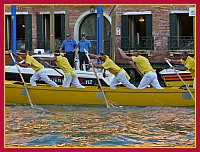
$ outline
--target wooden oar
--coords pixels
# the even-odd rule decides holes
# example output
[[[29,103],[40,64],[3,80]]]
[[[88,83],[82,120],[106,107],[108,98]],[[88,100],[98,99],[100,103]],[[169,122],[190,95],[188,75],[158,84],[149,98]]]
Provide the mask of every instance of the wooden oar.
[[[32,108],[34,107],[33,103],[32,103],[29,92],[27,88],[27,86],[22,75],[20,70],[17,64],[16,63],[16,67],[18,71],[24,85],[25,90],[28,98],[28,100]],[[13,62],[15,62],[15,60],[11,52],[10,54],[12,58]]]
[[[139,74],[142,78],[143,76],[143,75],[139,70],[137,66],[138,65],[136,65],[131,61],[128,62],[132,65],[132,66]]]
[[[194,97],[191,92],[189,88],[182,78],[176,70],[177,69],[174,69],[170,62],[167,60],[166,61],[168,64],[174,71],[182,82],[186,87],[190,95],[194,101],[195,101]]]
[[[104,98],[106,105],[107,108],[109,108],[109,105],[105,95],[105,93],[102,86],[96,71],[92,62],[90,62],[90,58],[88,54],[88,52],[85,52],[88,59],[90,65],[91,65],[94,72],[99,85]]]
[[[63,76],[64,76],[64,74],[60,72],[60,71],[55,68],[52,67],[52,65],[51,65],[47,62],[46,61],[44,62],[48,65],[53,69]]]

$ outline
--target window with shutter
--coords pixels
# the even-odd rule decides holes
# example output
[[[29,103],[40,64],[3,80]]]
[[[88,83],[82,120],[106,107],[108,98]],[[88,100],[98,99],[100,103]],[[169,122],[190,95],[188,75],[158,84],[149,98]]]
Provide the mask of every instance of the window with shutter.
[[[129,17],[128,19],[129,16],[127,15],[122,15],[121,20],[121,48],[124,50],[128,50],[130,46],[129,41],[129,32],[128,21]]]
[[[122,15],[121,20],[121,42],[121,46],[124,51],[134,49],[143,50],[151,50],[153,49],[153,45],[152,28],[152,15],[150,14],[146,14],[142,15]]]
[[[170,32],[169,45],[169,49],[174,50],[172,49],[176,49],[178,43],[176,42],[178,42],[177,39],[178,38],[177,35],[178,37],[177,32],[177,14],[170,14]]]
[[[61,40],[64,40],[65,38],[65,34],[66,36],[65,31],[65,14],[61,14]]]
[[[190,17],[188,13],[172,13],[174,14],[170,14],[170,29],[169,46],[169,50],[181,50],[194,49],[194,45],[193,26],[193,17]]]
[[[44,41],[44,34],[43,19],[43,14],[38,14],[37,17],[37,48],[45,48]]]
[[[79,33],[79,41],[81,38],[81,33],[85,33],[87,37],[85,37],[89,40],[90,40],[92,46],[90,52],[94,54],[96,54],[96,23],[96,13],[92,13],[92,14],[87,15],[83,20],[80,26]],[[111,51],[110,41],[111,35],[111,26],[108,20],[107,20],[105,16],[103,19],[103,23],[104,27],[103,26],[104,33],[103,38],[104,52],[109,55]]]
[[[30,51],[31,49],[32,51],[32,14],[28,14],[26,15],[25,16],[25,49]]]

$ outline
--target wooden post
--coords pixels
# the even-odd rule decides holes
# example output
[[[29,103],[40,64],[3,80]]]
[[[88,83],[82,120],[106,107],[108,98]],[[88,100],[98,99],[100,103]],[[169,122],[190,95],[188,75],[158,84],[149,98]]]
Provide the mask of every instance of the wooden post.
[[[54,18],[54,5],[51,5],[50,8],[50,50],[52,50],[52,52],[55,48],[54,39],[55,41],[55,31],[54,28],[55,30],[54,26],[55,28],[54,23],[55,23]]]
[[[111,58],[114,62],[115,61],[115,57],[114,59],[115,53],[116,39],[116,12],[114,9],[111,14],[112,21],[111,26]],[[118,43],[117,45],[119,45]]]
[[[69,25],[69,11],[67,9],[65,12],[65,37],[67,33],[70,33],[70,31],[69,28],[70,30]]]

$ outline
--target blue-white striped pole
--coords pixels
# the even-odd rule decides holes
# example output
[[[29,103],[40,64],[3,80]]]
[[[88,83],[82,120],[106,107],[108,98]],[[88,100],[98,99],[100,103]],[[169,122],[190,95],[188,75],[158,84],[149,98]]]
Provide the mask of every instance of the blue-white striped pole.
[[[11,7],[11,16],[12,14],[11,19],[11,30],[12,44],[11,42],[12,46],[12,52],[16,53],[16,7],[17,6],[13,5]],[[14,61],[12,62],[13,64],[14,66]]]

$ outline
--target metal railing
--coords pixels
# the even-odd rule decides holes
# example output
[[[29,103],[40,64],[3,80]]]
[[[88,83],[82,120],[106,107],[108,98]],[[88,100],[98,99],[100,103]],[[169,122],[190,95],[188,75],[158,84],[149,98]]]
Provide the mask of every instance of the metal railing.
[[[192,49],[193,51],[194,47],[194,37],[192,36],[171,36],[173,37],[168,37],[168,42],[169,46],[168,44],[169,48],[167,49],[172,50],[183,50]]]
[[[162,46],[161,49],[166,50],[166,49],[171,50],[187,50],[189,49],[194,50],[194,37],[192,36],[188,36],[168,37],[164,37],[157,39],[154,38],[156,37],[150,37],[144,36],[143,38],[141,35],[139,39],[133,39],[130,37],[119,37],[115,40],[117,45],[121,43],[121,47],[125,50],[135,50],[133,49],[142,50],[154,50],[154,43],[158,43],[159,40],[159,45]],[[24,49],[28,50],[32,50],[36,48],[41,48],[45,50],[49,50],[50,48],[50,40],[48,39],[44,39],[40,40],[36,39],[26,39],[28,40],[22,39],[17,39],[17,50],[21,50]],[[111,47],[112,41],[111,43],[111,38],[109,38],[104,40],[104,49],[105,53],[109,55],[112,52]],[[96,51],[96,40],[92,39],[94,40],[90,40],[91,44],[92,44],[91,53],[95,53]],[[11,44],[11,40],[6,40],[5,43],[5,50],[11,50],[12,48]],[[63,40],[59,39],[55,39],[54,44],[56,50],[61,44]]]
[[[32,46],[32,40],[18,39],[16,41],[16,49],[19,50],[27,49],[28,51]],[[5,49],[6,50],[11,50],[12,49],[11,40],[7,41],[6,40]]]
[[[27,49],[25,50],[33,50],[35,48],[41,48],[45,50],[49,50],[50,48],[50,41],[49,39],[39,40],[35,39],[29,40],[21,39],[17,39],[16,42],[17,46],[16,47],[17,50]],[[110,39],[106,39],[105,41],[104,39],[104,50],[105,50],[109,52],[111,51],[111,46],[110,46],[111,41]],[[56,49],[61,46],[61,45],[63,41],[63,38],[62,40],[60,39],[55,39],[54,43],[55,49]],[[96,40],[90,40],[92,46],[91,51],[91,53],[95,53],[96,51]],[[9,40],[9,44],[7,40],[5,43],[6,43],[5,46],[5,50],[11,50],[12,48],[11,44],[11,40]],[[78,42],[77,43],[78,45]]]
[[[154,48],[154,37],[150,36],[140,36],[139,38],[125,37],[121,37],[121,45],[124,50],[130,50],[134,49],[141,50],[153,50]]]
[[[49,50],[50,48],[50,40],[46,39],[44,40],[30,39],[24,40],[26,39],[16,39],[16,49],[18,50],[22,50],[24,49],[29,50],[29,51],[34,49],[35,48],[41,48],[45,50]],[[55,49],[59,47],[60,47],[61,44],[63,40],[55,39],[54,43],[55,47]],[[12,49],[11,40],[8,41],[10,42],[6,41],[5,47],[5,50],[10,50]]]

